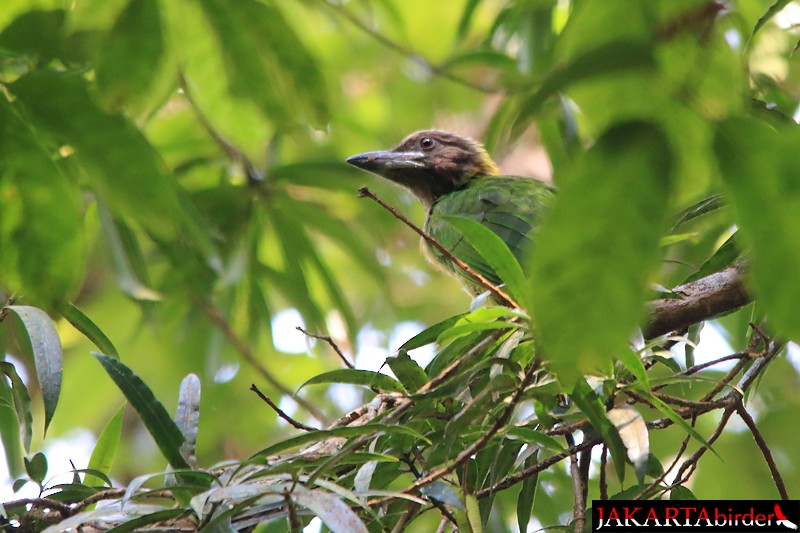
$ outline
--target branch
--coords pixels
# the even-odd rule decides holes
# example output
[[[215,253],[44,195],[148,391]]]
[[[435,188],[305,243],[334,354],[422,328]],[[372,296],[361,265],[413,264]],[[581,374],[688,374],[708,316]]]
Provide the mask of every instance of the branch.
[[[297,421],[292,418],[282,410],[259,389],[255,384],[251,384],[250,390],[255,393],[270,407],[278,414],[278,416],[297,429],[309,432],[317,431],[317,429],[310,426],[308,426]]]
[[[785,484],[774,460],[771,452],[766,442],[758,429],[754,420],[745,407],[741,399],[735,407],[736,411],[748,427],[764,457],[769,468],[778,491],[783,500],[789,500],[789,496],[786,489]]]
[[[295,329],[301,332],[307,336],[327,343],[334,351],[337,355],[342,361],[345,366],[350,369],[354,369],[355,367],[346,357],[340,348],[330,336],[326,335],[313,334],[307,331],[298,325]]]
[[[743,277],[743,265],[737,265],[724,270],[675,288],[673,292],[679,294],[682,298],[654,300],[650,305],[650,319],[644,333],[646,339],[657,337],[675,330],[679,330],[717,315],[729,312],[749,303],[751,299],[745,289]]]

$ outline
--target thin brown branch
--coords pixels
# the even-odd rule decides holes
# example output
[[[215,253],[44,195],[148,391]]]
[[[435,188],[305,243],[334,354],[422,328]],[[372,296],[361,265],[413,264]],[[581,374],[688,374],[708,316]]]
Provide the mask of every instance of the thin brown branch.
[[[290,397],[319,421],[325,421],[325,415],[315,406],[300,396],[295,394],[269,371],[258,359],[249,344],[242,339],[234,330],[219,310],[206,300],[199,298],[194,298],[195,303],[236,349],[245,361],[266,381],[283,395]]]
[[[681,296],[680,298],[662,299],[651,302],[649,322],[643,334],[647,340],[676,330],[680,330],[701,321],[736,309],[750,302],[750,297],[746,290],[743,278],[743,265],[737,265],[724,270],[675,288],[673,292]]]
[[[299,422],[295,420],[278,407],[273,401],[264,394],[260,390],[255,384],[251,384],[250,390],[257,394],[260,398],[278,414],[278,416],[297,429],[309,432],[317,431],[317,429]]]
[[[585,496],[587,485],[582,473],[579,463],[579,457],[583,454],[591,451],[591,447],[580,454],[575,454],[570,457],[570,475],[572,480],[573,496],[573,509],[574,533],[582,533],[585,525],[585,515],[586,501]],[[575,443],[573,434],[568,434],[564,436],[570,449],[575,447]]]
[[[777,489],[780,495],[782,500],[789,500],[789,496],[785,486],[784,482],[775,462],[770,449],[759,430],[754,420],[745,407],[742,401],[736,404],[735,410],[746,424],[762,454],[769,468]]]
[[[446,257],[451,262],[485,288],[493,295],[504,304],[517,309],[521,309],[520,305],[501,289],[449,251],[428,234],[395,209],[373,193],[366,187],[361,187],[358,192],[360,197],[365,197],[374,201],[418,234],[429,244],[434,247]]]
[[[723,411],[723,415],[714,432],[706,441],[709,446],[702,446],[682,464],[677,473],[673,486],[677,485],[681,485],[687,481],[693,473],[700,458],[705,454],[721,435],[727,423],[735,409],[735,406],[731,405]]]
[[[603,443],[600,461],[599,486],[600,498],[602,500],[608,500],[609,496],[608,492],[607,475],[607,462],[608,450],[607,446]]]
[[[347,368],[351,369],[355,368],[353,364],[348,360],[337,344],[333,340],[330,336],[324,335],[313,334],[305,330],[302,327],[298,326],[295,329],[301,332],[307,336],[327,343],[331,347]]]

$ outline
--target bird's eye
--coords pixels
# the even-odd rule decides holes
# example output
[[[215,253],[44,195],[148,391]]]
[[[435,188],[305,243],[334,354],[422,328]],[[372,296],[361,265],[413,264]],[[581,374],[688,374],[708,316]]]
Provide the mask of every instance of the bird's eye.
[[[419,144],[420,148],[427,151],[433,148],[435,143],[434,142],[431,138],[427,137],[423,137],[419,142]]]

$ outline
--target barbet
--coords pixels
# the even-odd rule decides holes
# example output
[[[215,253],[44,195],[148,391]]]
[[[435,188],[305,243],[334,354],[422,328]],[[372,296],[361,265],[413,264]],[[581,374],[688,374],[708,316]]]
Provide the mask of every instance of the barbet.
[[[447,220],[448,216],[466,217],[477,221],[500,237],[520,262],[532,251],[534,234],[554,194],[554,189],[545,182],[527,177],[500,175],[497,167],[482,145],[474,140],[439,130],[423,130],[410,135],[392,149],[357,154],[347,159],[348,163],[378,175],[406,188],[421,201],[427,211],[424,230],[454,256],[497,286],[503,282],[488,263]],[[439,250],[423,241],[423,247],[429,259],[457,278],[472,295],[476,296],[484,292],[485,288],[460,269]]]

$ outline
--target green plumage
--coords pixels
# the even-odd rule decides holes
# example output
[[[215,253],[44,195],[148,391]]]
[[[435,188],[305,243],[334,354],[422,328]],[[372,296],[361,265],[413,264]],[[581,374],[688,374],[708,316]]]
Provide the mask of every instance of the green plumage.
[[[477,176],[470,179],[464,186],[437,199],[429,208],[424,229],[448,251],[493,283],[498,284],[503,283],[490,266],[455,228],[445,220],[445,216],[458,216],[472,219],[482,224],[500,237],[520,262],[532,249],[534,233],[553,195],[553,190],[548,184],[531,178],[512,176]],[[459,269],[436,248],[424,243],[425,252],[433,263],[455,274],[466,289],[474,295],[484,292],[484,288]]]

